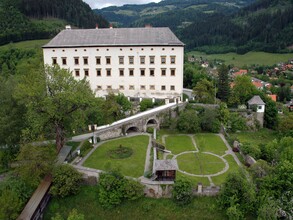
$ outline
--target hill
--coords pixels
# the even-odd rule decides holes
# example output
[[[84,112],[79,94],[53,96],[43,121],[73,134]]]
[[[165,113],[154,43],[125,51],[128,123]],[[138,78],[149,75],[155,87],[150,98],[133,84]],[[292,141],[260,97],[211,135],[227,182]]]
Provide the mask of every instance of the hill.
[[[146,24],[150,24],[154,26],[169,26],[186,45],[186,50],[199,50],[208,53],[218,53],[235,52],[242,54],[252,50],[271,52],[288,52],[293,43],[293,0],[248,0],[246,1],[236,0],[165,0],[159,3],[153,3],[142,5],[127,5],[120,7],[110,7],[94,11],[101,14],[111,22],[119,26],[143,26]]]
[[[42,0],[41,5],[39,0],[1,0],[0,5],[0,27],[1,31],[0,36],[0,45],[12,42],[35,39],[43,39],[52,37],[62,29],[63,29],[65,24],[70,24],[82,28],[94,28],[97,23],[100,27],[104,27],[108,26],[108,22],[101,16],[94,13],[88,5],[81,0]]]

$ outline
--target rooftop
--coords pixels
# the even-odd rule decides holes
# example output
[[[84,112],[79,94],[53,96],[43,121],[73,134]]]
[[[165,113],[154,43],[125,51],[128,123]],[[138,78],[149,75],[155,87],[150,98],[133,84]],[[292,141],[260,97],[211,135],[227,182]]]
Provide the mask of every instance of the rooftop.
[[[155,171],[172,170],[178,170],[178,167],[177,160],[167,159],[169,160],[155,160],[155,165],[154,167]]]
[[[96,46],[160,46],[158,45],[167,46],[185,46],[175,35],[169,28],[165,27],[152,28],[120,28],[98,29],[67,29],[63,30],[53,38],[50,42],[43,46],[43,48],[73,47]]]
[[[249,105],[265,105],[265,103],[263,101],[260,97],[261,96],[253,96],[248,102]]]

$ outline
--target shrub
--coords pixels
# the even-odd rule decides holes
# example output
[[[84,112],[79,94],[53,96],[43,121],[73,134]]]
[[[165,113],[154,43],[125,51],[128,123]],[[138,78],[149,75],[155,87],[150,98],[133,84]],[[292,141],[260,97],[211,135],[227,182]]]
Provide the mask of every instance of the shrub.
[[[244,142],[241,146],[241,151],[245,154],[247,155],[248,154],[256,159],[258,159],[260,157],[261,153],[261,151],[259,147],[254,145],[252,145],[249,143]]]
[[[200,131],[200,124],[198,116],[196,111],[191,109],[190,109],[183,111],[180,115],[177,123],[177,127],[179,131],[187,132],[191,133],[195,133]]]
[[[176,180],[176,182],[175,182],[172,194],[173,200],[179,205],[185,205],[189,204],[192,200],[192,185],[190,181],[186,180]]]
[[[153,104],[151,99],[143,99],[140,103],[140,111],[144,111],[148,109],[148,108],[152,108],[154,104]]]
[[[111,173],[103,173],[100,175],[99,186],[99,195],[98,200],[102,207],[107,208],[112,208],[118,205],[124,200],[133,200],[137,199],[143,195],[143,186],[133,180],[129,180],[124,177],[118,172],[115,171]]]
[[[92,149],[93,148],[92,144],[88,141],[85,141],[82,145],[80,149],[81,155],[81,156],[85,156],[88,150]]]
[[[229,118],[228,125],[230,131],[233,132],[237,132],[235,131],[240,130],[242,131],[247,129],[246,122],[245,118],[241,117],[240,115],[236,113],[232,113]]]
[[[53,173],[53,178],[51,190],[52,195],[60,197],[64,197],[75,194],[79,191],[79,186],[81,182],[81,179],[82,175],[72,167],[68,165],[61,165],[54,168]]]
[[[147,133],[153,134],[154,130],[154,128],[152,127],[148,127],[147,129]]]
[[[240,209],[235,205],[232,205],[234,206],[230,206],[227,210],[226,213],[229,219],[230,220],[240,220],[244,219],[244,216]]]

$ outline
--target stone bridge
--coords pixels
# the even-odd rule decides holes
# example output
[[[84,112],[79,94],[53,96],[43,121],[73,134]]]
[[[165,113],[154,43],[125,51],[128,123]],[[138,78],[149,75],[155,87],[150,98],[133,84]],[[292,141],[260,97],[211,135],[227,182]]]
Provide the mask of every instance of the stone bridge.
[[[184,108],[186,103],[169,103],[171,104],[164,105],[129,117],[115,122],[114,123],[98,127],[95,131],[85,134],[72,137],[72,141],[82,141],[94,137],[98,137],[103,140],[124,136],[132,132],[146,132],[148,127],[153,127],[159,129],[161,123],[163,119],[162,114],[171,112],[171,117],[177,114],[177,107],[180,109]]]

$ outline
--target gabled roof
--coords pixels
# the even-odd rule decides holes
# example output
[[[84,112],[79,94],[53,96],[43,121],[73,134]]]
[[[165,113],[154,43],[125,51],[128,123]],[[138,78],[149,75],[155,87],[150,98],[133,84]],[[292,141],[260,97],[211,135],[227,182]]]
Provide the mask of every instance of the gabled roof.
[[[174,34],[169,28],[165,27],[161,28],[154,28],[124,28],[90,29],[69,29],[63,30],[56,36],[47,44],[42,47],[45,48],[72,47],[97,46],[160,46],[158,45],[167,46],[185,46]]]
[[[177,160],[169,159],[167,160],[155,160],[155,165],[154,167],[155,171],[173,170],[178,170],[178,167]]]
[[[253,96],[248,102],[249,105],[265,105],[265,103],[263,101],[260,97],[261,96]]]

